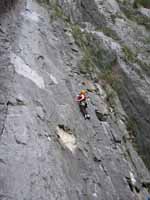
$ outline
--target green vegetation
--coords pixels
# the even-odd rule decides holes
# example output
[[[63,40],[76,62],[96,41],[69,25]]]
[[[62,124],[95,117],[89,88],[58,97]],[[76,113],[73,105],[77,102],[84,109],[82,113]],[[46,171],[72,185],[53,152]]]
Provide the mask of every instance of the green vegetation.
[[[149,150],[149,145],[144,142],[145,139],[141,136],[140,137],[141,142],[140,140],[139,142],[139,136],[137,136],[137,129],[138,131],[140,127],[139,124],[138,120],[133,117],[129,117],[127,120],[126,127],[127,125],[127,129],[129,133],[130,138],[132,142],[134,148],[138,153],[148,168],[149,170],[150,168],[150,163],[148,157],[149,159],[150,148]],[[150,190],[150,185],[148,184],[147,186],[147,184],[144,186]]]
[[[70,18],[69,17],[65,15],[63,10],[58,4],[56,1],[51,1],[50,6],[52,10],[52,15],[51,13],[50,20],[53,21],[59,19],[61,19],[65,22],[69,22],[70,24]]]
[[[126,62],[129,63],[134,63],[138,64],[141,68],[141,70],[142,68],[144,73],[145,71],[145,74],[150,76],[150,66],[146,63],[138,58],[137,55],[130,50],[129,47],[128,47],[124,45],[122,48],[122,49],[124,53]],[[141,73],[142,72],[137,70],[137,73],[141,76],[139,77],[143,78],[143,74]]]
[[[83,50],[84,50],[89,46],[89,42],[90,38],[88,33],[81,31],[81,29],[79,25],[72,25],[72,34],[74,38],[77,45]]]
[[[140,148],[139,143],[137,137],[138,124],[137,120],[133,117],[129,116],[131,117],[128,117],[126,124],[127,129],[130,137],[130,141],[131,141],[134,148],[139,154],[141,157],[141,159],[143,155],[142,154],[140,150],[141,146]]]
[[[113,90],[118,91],[121,89],[121,80],[118,74],[114,69],[118,68],[117,67],[117,62],[116,55],[112,55],[112,51],[109,56],[109,51],[105,49],[97,43],[94,37],[91,33],[89,33],[82,31],[79,25],[72,25],[72,34],[74,38],[77,45],[79,46],[83,53],[83,56],[80,63],[80,72],[86,74],[90,75],[91,79],[92,78],[92,74],[96,73],[98,81],[100,79],[102,80],[104,85],[103,85],[107,95],[107,102],[111,107],[115,109],[115,102],[116,94]],[[106,86],[111,86],[111,88]]]
[[[99,72],[97,74],[97,79],[103,80],[105,89],[107,96],[107,101],[110,106],[115,110],[116,102],[116,93],[122,89],[122,82],[118,72],[114,70],[117,66],[117,62],[116,55],[112,55],[113,53],[105,49],[105,47],[99,45],[99,44],[91,33],[86,32],[81,29],[79,25],[72,24],[69,19],[65,14],[61,7],[58,5],[57,0],[37,0],[40,4],[47,6],[51,9],[51,13],[50,19],[53,20],[62,19],[66,24],[70,26],[72,30],[72,34],[74,38],[76,43],[80,48],[82,50],[83,56],[80,63],[80,72],[87,74],[92,78],[92,74],[98,71],[99,68]],[[126,61],[132,63],[137,63],[145,69],[145,71],[150,71],[148,66],[137,58],[137,55],[130,50],[128,46],[123,46],[123,50],[125,57]],[[135,12],[133,8],[129,9],[125,6],[125,13],[130,19],[135,21],[148,27],[147,18],[142,17]],[[133,143],[135,144],[136,136],[137,123],[134,118],[129,118],[126,125],[130,135],[133,139]],[[101,30],[106,35],[116,40],[119,40],[115,32],[109,28],[106,27]],[[112,21],[115,20],[115,16],[112,16]],[[50,121],[49,124],[50,126]]]
[[[122,83],[121,78],[117,72],[116,74],[113,70],[113,69],[110,71],[102,71],[104,72],[100,74],[100,78],[105,81],[107,82],[105,83],[108,83],[115,91],[119,92],[120,88],[121,90],[121,85]]]
[[[137,58],[136,59],[137,55],[131,51],[128,47],[124,45],[122,48],[123,52],[124,52],[125,58],[127,62],[132,62],[132,63],[136,62]]]
[[[80,25],[72,25],[72,34],[75,40],[76,44],[80,47],[83,52],[83,57],[80,64],[80,71],[83,73],[91,73],[95,68],[95,64],[93,60],[93,55],[94,53],[92,48],[91,48],[89,43],[90,39],[90,35],[88,33],[84,32],[82,32],[79,26]]]
[[[131,137],[135,137],[136,135],[135,134],[137,126],[137,123],[135,119],[130,117],[130,118],[127,119],[127,124],[126,122],[127,129],[129,133],[129,134]]]
[[[150,44],[150,37],[145,37],[144,40],[145,45],[146,44]]]
[[[53,22],[53,20],[61,19],[66,22],[70,22],[69,16],[68,18],[64,13],[63,9],[59,6],[56,0],[54,1],[55,0],[51,1],[50,6],[52,10],[52,14],[50,18]]]
[[[114,31],[110,28],[106,27],[102,29],[102,30],[106,36],[110,37],[115,40],[119,40],[119,38],[115,32],[116,31]]]
[[[61,19],[65,21],[66,22],[70,22],[70,21],[69,17],[65,16],[65,15],[62,8],[60,7],[57,0],[37,0],[38,2],[44,6],[48,6],[51,10],[52,12],[50,16],[50,21],[55,21],[53,20]]]
[[[144,4],[142,5],[147,5],[147,4],[143,2],[145,1],[139,0],[135,0],[135,2],[133,6],[133,8],[131,4],[129,4],[129,1],[125,0],[124,1],[123,3],[119,2],[120,7],[122,11],[123,11],[127,18],[137,23],[137,24],[145,26],[148,29],[150,29],[150,22],[148,17],[144,15],[141,14],[138,10],[139,9],[136,9],[138,6]],[[148,1],[150,2],[149,0],[147,0],[148,3]]]
[[[134,3],[134,7],[138,7],[138,5],[141,5],[146,8],[150,8],[150,0],[135,0]]]
[[[139,64],[145,73],[145,74],[150,76],[150,66],[146,63],[138,59],[137,60],[137,64]]]
[[[107,99],[106,97],[107,103],[108,105],[114,109],[112,110],[115,110],[115,106],[116,104],[115,100],[116,98],[116,94],[114,90],[110,88],[104,87],[105,90],[107,95]]]
[[[121,88],[121,79],[116,70],[117,68],[117,60],[115,55],[113,56],[111,51],[111,55],[109,55],[109,51],[105,49],[97,43],[93,35],[89,33],[85,32],[84,32],[80,29],[79,25],[73,25],[72,28],[72,34],[74,38],[77,45],[79,46],[83,53],[83,56],[80,63],[80,72],[86,74],[90,75],[91,79],[93,73],[96,72],[98,81],[100,78],[103,82],[103,86],[106,92],[107,96],[107,101],[108,105],[115,109],[116,99],[116,92],[114,91],[119,91]],[[109,86],[109,87],[106,86],[110,85]]]
[[[50,1],[48,0],[37,0],[38,3],[45,5],[49,5],[50,3]]]
[[[116,55],[114,55],[103,47],[100,46],[92,34],[82,30],[78,24],[72,24],[64,14],[62,8],[58,6],[57,2],[53,1],[49,2],[49,0],[38,0],[43,2],[51,7],[53,12],[51,18],[53,20],[57,20],[55,19],[60,18],[65,21],[69,22],[69,26],[71,27],[73,36],[77,45],[79,46],[82,51],[83,55],[79,65],[80,71],[80,72],[88,75],[88,77],[92,78],[93,76],[92,75],[97,72],[97,79],[100,79],[99,78],[104,81],[106,85],[109,84],[113,89],[118,90],[120,89],[120,79],[113,70],[113,67],[115,67],[117,62]],[[102,31],[108,36],[116,40],[118,40],[119,39],[114,31],[106,27]],[[113,90],[109,91],[107,91],[108,95],[108,101],[111,106],[114,104],[114,98],[116,94]]]
[[[55,19],[59,18],[63,18],[64,16],[64,14],[62,8],[58,6],[59,5],[55,2],[53,2],[49,5],[52,7],[53,11],[53,16]]]
[[[81,30],[80,26],[78,25],[71,24],[70,20],[64,15],[62,8],[58,5],[57,1],[51,0],[52,1],[46,0],[38,0],[40,3],[45,4],[51,7],[53,12],[51,18],[51,20],[55,20],[58,18],[60,18],[69,23],[72,29],[72,34],[74,38],[77,45],[79,46],[83,53],[83,56],[80,63],[80,72],[86,74],[90,75],[91,77],[94,72],[98,71],[97,69],[101,70],[100,71],[98,75],[98,78],[100,78],[104,80],[110,84],[113,88],[119,88],[118,79],[117,81],[118,77],[114,74],[112,73],[112,69],[115,64],[116,64],[116,56],[108,55],[108,51],[96,44],[92,35],[92,34],[86,32]],[[111,37],[116,40],[118,40],[118,38],[114,32],[110,29],[106,27],[102,30],[107,36]],[[109,58],[112,57],[112,59]]]
[[[96,67],[94,62],[93,61],[92,54],[91,53],[91,49],[89,48],[90,49],[87,48],[84,52],[83,58],[81,59],[80,66],[80,72],[85,73],[89,73],[90,74],[95,71],[95,67]]]
[[[116,56],[114,55],[109,55],[108,51],[101,47],[99,46],[101,45],[97,44],[96,40],[92,34],[81,30],[79,25],[72,25],[72,34],[74,38],[77,45],[79,46],[83,53],[83,57],[80,64],[80,71],[84,73],[88,73],[91,74],[91,73],[96,71],[96,69],[100,69],[100,73],[104,73],[109,71],[109,75],[112,70],[112,65],[113,67],[116,63]],[[111,60],[110,58],[111,56]]]
[[[149,31],[150,27],[150,22],[148,17],[140,14],[139,13],[135,13],[134,15],[134,13],[128,17],[130,18],[130,19],[137,22],[139,25],[142,25],[146,27],[146,29],[148,29]]]
[[[97,28],[96,31],[98,31],[103,32],[106,36],[111,37],[113,39],[119,41],[117,40],[121,40],[120,39],[116,33],[115,31],[108,27],[103,27],[105,28],[99,28],[101,29]]]
[[[90,43],[90,34],[89,34],[86,32],[82,32],[79,25],[72,25],[72,34],[74,38],[76,43],[80,48],[83,52],[83,56],[80,63],[80,71],[83,73],[87,73],[91,74],[95,69],[96,66],[94,60],[94,50],[91,48]]]
[[[92,34],[86,32],[81,30],[80,26],[76,24],[76,25],[71,23],[68,17],[65,16],[63,11],[61,7],[58,5],[57,1],[51,0],[52,1],[46,0],[38,0],[40,3],[48,5],[52,10],[52,14],[50,18],[51,20],[55,20],[58,18],[60,18],[64,20],[62,21],[68,22],[69,26],[71,26],[72,30],[72,34],[74,38],[77,45],[79,46],[83,53],[83,56],[80,63],[80,71],[83,73],[91,75],[92,78],[92,73],[98,71],[95,69],[100,69],[101,73],[107,73],[108,70],[110,75],[112,66],[114,65],[116,61],[116,57],[114,55],[114,58],[110,61],[106,61],[111,59],[107,59],[112,55],[108,55],[108,52],[103,48],[99,48],[101,47],[97,45],[93,38]],[[111,37],[111,36],[116,39],[118,39],[111,29],[105,28],[103,31],[108,35]]]

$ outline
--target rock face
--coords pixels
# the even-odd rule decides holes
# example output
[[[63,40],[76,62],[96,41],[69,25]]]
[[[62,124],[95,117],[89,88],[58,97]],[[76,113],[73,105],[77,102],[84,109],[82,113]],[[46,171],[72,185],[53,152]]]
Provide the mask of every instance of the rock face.
[[[117,64],[113,66],[113,70],[121,77],[121,87],[118,93],[121,102],[124,109],[128,116],[130,122],[134,124],[132,128],[135,133],[135,140],[138,147],[138,151],[142,156],[148,167],[150,167],[149,158],[150,151],[149,144],[150,139],[149,135],[150,125],[149,112],[150,114],[149,106],[150,102],[149,101],[150,97],[149,88],[149,75],[150,57],[149,59],[150,42],[148,38],[150,38],[149,25],[150,20],[150,16],[149,9],[138,7],[140,8],[134,8],[134,1],[127,1],[123,3],[122,1],[99,1],[97,0],[88,2],[86,1],[77,1],[76,8],[80,13],[81,19],[78,18],[78,11],[76,16],[73,15],[74,21],[80,23],[78,24],[88,23],[88,25],[84,30],[89,31],[96,41],[96,45],[99,44],[99,48],[104,51],[106,49],[106,58],[103,56],[101,59],[101,64],[97,64],[100,69],[104,66],[111,64],[112,55],[115,54],[117,58]],[[73,10],[71,6],[73,4],[68,1],[68,10]],[[90,28],[91,26],[89,24],[91,24],[95,27]],[[68,15],[72,12],[68,11]],[[114,89],[118,89],[117,87]]]
[[[15,5],[17,1],[18,0],[10,0],[12,1],[8,0],[2,0],[0,6],[0,15],[6,12],[6,11],[10,11],[10,9],[12,9]]]
[[[149,172],[133,147],[125,120],[128,115],[134,115],[138,123],[137,141],[144,141],[149,129],[148,118],[149,92],[149,77],[141,67],[143,61],[149,63],[148,53],[149,43],[143,43],[143,38],[149,37],[149,31],[132,21],[126,18],[118,1],[100,1],[96,0],[84,1],[58,1],[59,6],[51,1],[37,1],[27,0],[18,3],[12,10],[2,15],[0,26],[0,48],[1,52],[0,61],[0,133],[1,137],[0,144],[0,200],[7,200],[87,200],[138,200],[145,199],[148,194],[150,179]],[[113,93],[110,87],[103,87],[103,81],[93,80],[80,73],[79,67],[84,51],[76,45],[72,32],[73,22],[78,22],[82,30],[91,34],[96,43],[104,49],[110,56],[109,60],[112,61],[111,56],[115,56],[117,60],[117,71],[123,78],[121,84],[123,89],[118,93],[124,95],[120,99],[116,97],[117,107],[113,106],[109,99]],[[91,120],[85,120],[81,114],[75,99],[81,88],[87,89],[90,99],[88,110],[91,116]],[[136,60],[132,60],[128,51],[128,44],[133,51],[137,50]],[[107,34],[116,33],[118,40],[115,40]],[[112,32],[107,33],[105,27],[109,27]],[[137,59],[141,59],[142,61],[137,63]],[[148,137],[145,144],[149,144]],[[145,147],[144,143],[144,147],[140,148],[141,152]]]

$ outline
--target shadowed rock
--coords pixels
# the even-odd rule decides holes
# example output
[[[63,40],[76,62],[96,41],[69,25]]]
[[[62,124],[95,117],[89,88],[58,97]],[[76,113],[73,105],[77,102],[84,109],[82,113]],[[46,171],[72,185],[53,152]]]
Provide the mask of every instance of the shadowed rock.
[[[0,5],[0,14],[2,14],[6,11],[10,10],[17,2],[19,0],[1,0]]]

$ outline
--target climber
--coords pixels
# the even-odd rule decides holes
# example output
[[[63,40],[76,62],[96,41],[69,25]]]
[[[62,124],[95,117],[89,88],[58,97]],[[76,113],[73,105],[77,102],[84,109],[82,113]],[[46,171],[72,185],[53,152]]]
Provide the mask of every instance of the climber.
[[[86,108],[87,110],[87,99],[86,92],[87,94],[86,90],[81,90],[79,96],[78,94],[76,100],[79,104],[80,110],[83,115],[85,119],[90,119],[90,115],[88,114]]]

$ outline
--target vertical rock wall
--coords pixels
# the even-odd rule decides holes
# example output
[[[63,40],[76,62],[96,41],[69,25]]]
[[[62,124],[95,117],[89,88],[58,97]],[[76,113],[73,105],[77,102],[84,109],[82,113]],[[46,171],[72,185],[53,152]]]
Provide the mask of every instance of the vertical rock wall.
[[[124,142],[124,136],[128,137],[125,125],[119,118],[118,122],[106,103],[106,94],[101,85],[90,80],[86,77],[80,74],[79,67],[79,63],[83,53],[76,45],[69,26],[61,19],[56,17],[54,21],[50,17],[53,12],[53,8],[35,1],[28,0],[19,4],[13,12],[4,15],[1,19],[0,44],[1,48],[0,66],[0,104],[1,108],[0,113],[1,120],[0,128],[1,132],[0,149],[0,198],[3,200],[39,200],[78,200],[82,199],[103,200],[110,199],[114,200],[118,199],[123,200],[145,199],[148,194],[147,186],[149,183],[149,173],[139,156],[137,155],[129,141]],[[81,114],[75,99],[77,93],[83,88],[88,89],[90,100],[88,110],[91,116],[91,120],[85,120]],[[90,22],[90,9],[81,8],[86,12]],[[98,37],[103,36],[100,41],[107,45],[104,39],[109,39],[98,33]],[[117,47],[111,39],[111,45]]]

